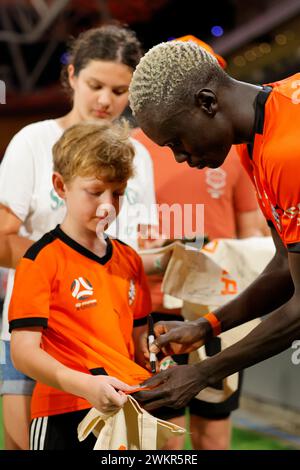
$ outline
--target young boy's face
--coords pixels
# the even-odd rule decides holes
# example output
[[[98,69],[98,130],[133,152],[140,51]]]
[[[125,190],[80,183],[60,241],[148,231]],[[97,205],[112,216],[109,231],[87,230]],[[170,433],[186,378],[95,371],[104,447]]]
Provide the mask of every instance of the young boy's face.
[[[127,183],[111,182],[113,183],[103,181],[94,177],[82,177],[78,176],[65,186],[65,198],[68,214],[68,218],[72,218],[77,226],[90,230],[96,233],[102,233],[118,215],[121,208],[122,196],[124,195]]]

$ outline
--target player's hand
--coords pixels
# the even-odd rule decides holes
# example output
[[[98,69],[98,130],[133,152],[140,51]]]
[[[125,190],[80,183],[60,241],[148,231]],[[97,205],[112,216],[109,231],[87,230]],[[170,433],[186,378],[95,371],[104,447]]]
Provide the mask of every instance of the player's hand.
[[[165,406],[175,408],[179,408],[183,407],[203,389],[207,386],[206,368],[201,365],[203,364],[192,365],[176,366],[160,373],[147,380],[141,385],[153,388],[152,390],[139,391],[139,392],[133,394],[134,398],[138,400],[146,410],[150,411]]]
[[[211,336],[211,327],[209,323],[206,319],[199,319],[195,321],[188,321],[184,322],[180,321],[165,321],[157,322],[154,326],[154,330],[156,338],[154,342],[151,346],[151,351],[157,354],[161,349],[165,355],[179,354],[188,353],[197,349],[205,343]]]

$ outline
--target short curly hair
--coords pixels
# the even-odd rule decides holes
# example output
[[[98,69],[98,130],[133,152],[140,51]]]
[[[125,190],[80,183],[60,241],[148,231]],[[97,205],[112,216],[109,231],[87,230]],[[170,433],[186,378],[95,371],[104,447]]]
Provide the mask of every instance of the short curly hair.
[[[192,96],[190,92],[197,84],[205,85],[214,80],[220,80],[224,81],[228,76],[220,66],[216,58],[204,48],[192,41],[183,42],[179,41],[171,41],[159,44],[155,46],[146,53],[139,63],[133,75],[129,90],[129,101],[133,114],[136,115],[143,110],[148,109],[167,109],[168,111],[175,110],[180,103],[186,103],[188,99]]]
[[[133,161],[135,152],[129,137],[130,130],[128,123],[124,120],[114,123],[104,120],[101,121],[88,121],[79,123],[72,126],[67,129],[53,147],[53,169],[63,176],[65,183],[70,183],[76,176],[87,177],[93,176],[106,182],[117,182],[124,183],[134,175],[134,165]]]

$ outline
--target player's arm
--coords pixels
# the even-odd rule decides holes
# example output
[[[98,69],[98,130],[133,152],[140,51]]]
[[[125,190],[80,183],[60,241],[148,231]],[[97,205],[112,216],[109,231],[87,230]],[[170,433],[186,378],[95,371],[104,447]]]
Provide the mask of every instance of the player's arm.
[[[11,337],[11,347],[12,359],[15,367],[26,375],[33,378],[37,381],[66,392],[84,398],[91,403],[91,405],[102,411],[109,411],[115,408],[121,407],[126,401],[126,395],[116,390],[130,390],[130,387],[113,377],[99,376],[94,376],[87,373],[83,373],[69,368],[64,365],[51,356],[40,347],[41,343],[42,331],[38,326],[26,329],[13,329]]]
[[[276,249],[275,255],[264,270],[253,283],[234,299],[213,312],[221,324],[221,331],[225,331],[244,323],[252,319],[263,316],[273,311],[290,300],[294,293],[294,284],[291,276],[287,251],[275,229],[273,227],[272,234]],[[160,322],[156,324],[155,329],[156,334],[160,336],[156,339],[156,343],[159,348],[164,347],[171,342],[181,344],[180,348],[173,345],[173,350],[177,353],[193,350],[210,337],[212,331],[207,319],[201,318],[191,322],[186,322],[179,326],[175,323],[174,325],[168,325],[167,322]]]
[[[26,251],[34,242],[17,234],[22,223],[22,222],[10,209],[4,206],[0,206],[0,222],[1,220],[0,229],[0,266],[11,268],[15,268]]]
[[[267,266],[254,282],[232,301],[219,309],[216,314],[221,322],[221,330],[225,331],[254,318],[260,317],[266,315],[287,302],[293,296],[294,290],[294,283],[291,275],[287,250],[274,227],[271,231],[276,249],[274,256]]]
[[[288,348],[294,340],[299,338],[300,330],[300,253],[292,253],[288,252],[288,262],[294,287],[294,292],[290,299],[280,307],[273,312],[265,319],[248,335],[245,338],[216,356],[210,361],[210,365],[212,373],[209,378],[209,384],[244,368],[266,359]]]
[[[216,355],[211,357],[199,364],[177,367],[158,374],[144,383],[151,387],[156,387],[152,391],[138,392],[137,397],[144,405],[149,410],[162,406],[180,407],[185,405],[201,390],[236,372],[253,365],[275,355],[288,348],[294,340],[299,338],[300,330],[300,253],[288,253],[288,263],[291,275],[291,281],[295,287],[292,294],[288,299],[286,290],[290,287],[290,283],[283,285],[276,284],[280,274],[268,290],[257,291],[258,299],[255,304],[260,307],[267,304],[260,304],[262,294],[277,298],[273,305],[282,301],[284,297],[276,296],[277,289],[285,291],[286,301],[280,307],[276,309],[244,338]],[[268,308],[273,304],[269,303]]]

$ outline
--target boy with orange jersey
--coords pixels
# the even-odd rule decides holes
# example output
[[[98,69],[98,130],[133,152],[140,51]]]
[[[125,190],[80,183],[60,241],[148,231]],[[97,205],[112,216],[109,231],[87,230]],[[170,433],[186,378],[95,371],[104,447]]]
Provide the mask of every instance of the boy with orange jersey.
[[[150,374],[135,362],[135,341],[145,327],[147,315],[151,310],[151,302],[141,260],[133,249],[117,240],[111,240],[104,231],[119,213],[121,197],[124,193],[128,179],[133,175],[133,162],[134,150],[128,136],[128,131],[123,124],[118,124],[86,122],[69,127],[53,148],[54,163],[53,184],[56,192],[66,202],[67,212],[62,224],[46,234],[28,250],[18,266],[9,314],[10,328],[12,332],[12,357],[16,368],[37,381],[32,400],[32,419],[30,435],[30,449],[60,449],[93,448],[95,441],[93,435],[81,443],[77,439],[77,426],[90,407],[95,407],[102,411],[109,412],[124,405],[130,387],[148,378]]]

